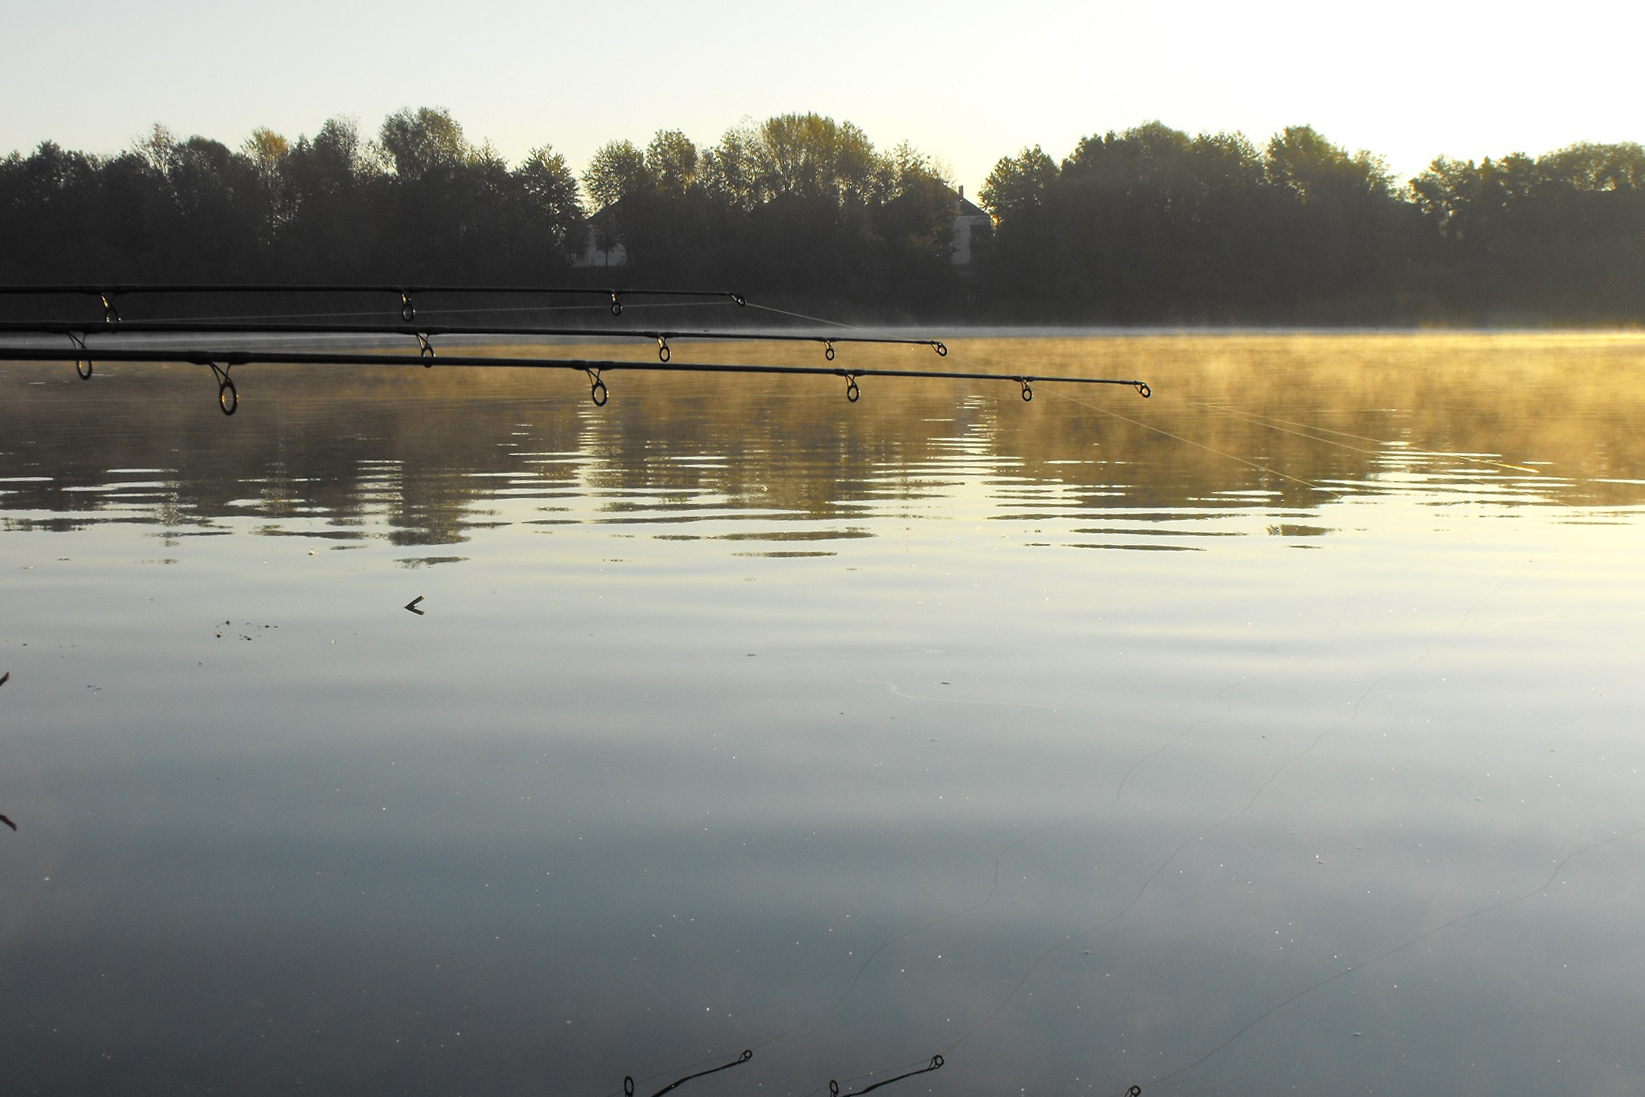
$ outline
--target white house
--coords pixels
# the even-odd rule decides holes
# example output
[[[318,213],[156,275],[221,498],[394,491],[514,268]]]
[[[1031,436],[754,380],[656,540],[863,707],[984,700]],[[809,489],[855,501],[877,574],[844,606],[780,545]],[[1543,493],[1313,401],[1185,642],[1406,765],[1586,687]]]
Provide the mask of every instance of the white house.
[[[991,214],[966,199],[961,185],[954,200],[954,215],[951,240],[951,262],[957,266],[970,266],[975,260],[979,249],[983,242],[991,237],[995,223]]]

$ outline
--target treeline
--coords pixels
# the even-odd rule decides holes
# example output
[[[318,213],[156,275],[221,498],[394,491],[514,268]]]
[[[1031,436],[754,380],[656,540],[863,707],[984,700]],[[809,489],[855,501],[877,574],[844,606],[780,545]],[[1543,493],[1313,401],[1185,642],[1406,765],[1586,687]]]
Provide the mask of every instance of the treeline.
[[[643,150],[624,140],[601,147],[581,181],[547,144],[512,168],[488,143],[472,144],[448,112],[426,108],[395,113],[368,139],[348,120],[334,119],[296,142],[262,128],[235,150],[207,137],[176,138],[159,125],[129,151],[105,158],[43,144],[27,157],[14,153],[0,162],[0,282],[155,281],[575,283],[747,289],[765,300],[811,301],[893,315],[939,312],[953,301],[957,277],[947,260],[953,196],[927,157],[906,146],[882,154],[859,128],[814,115],[789,115],[733,130],[715,147],[702,151],[681,132],[660,132]],[[579,258],[605,263],[620,255],[622,266],[578,267]]]
[[[602,146],[579,179],[547,143],[512,166],[487,143],[473,144],[448,112],[427,108],[390,115],[373,138],[342,118],[294,141],[260,128],[236,150],[206,137],[177,138],[159,126],[131,149],[111,157],[68,151],[52,143],[0,159],[0,283],[100,281],[386,281],[610,283],[727,288],[844,317],[1066,323],[1609,323],[1645,321],[1645,152],[1638,144],[1580,145],[1535,158],[1517,154],[1477,164],[1442,159],[1402,186],[1373,154],[1342,150],[1308,127],[1287,128],[1260,149],[1240,134],[1186,134],[1156,123],[1085,139],[1061,162],[1037,147],[1000,159],[977,198],[997,220],[967,267],[950,262],[956,195],[931,158],[907,145],[881,152],[858,127],[807,113],[735,128],[703,149],[677,130],[658,133],[644,149],[624,140]]]
[[[159,125],[132,149],[109,158],[72,152],[47,141],[26,158],[14,153],[0,164],[0,280],[7,282],[136,281],[402,281],[539,280],[558,276],[568,265],[566,251],[583,221],[575,176],[546,144],[513,168],[488,145],[472,146],[448,113],[425,109],[386,118],[375,141],[363,138],[350,120],[334,119],[294,143],[266,129],[256,130],[237,151],[204,136],[179,140]]]
[[[1441,158],[1402,188],[1372,153],[1348,153],[1308,127],[1288,127],[1259,151],[1241,134],[1201,134],[1196,138],[1154,122],[1122,133],[1086,138],[1059,164],[1037,147],[999,161],[980,195],[999,221],[983,277],[996,308],[1017,318],[1122,322],[1393,323],[1448,321],[1469,323],[1634,322],[1645,320],[1645,151],[1639,144],[1579,145],[1537,158],[1517,154],[1477,164]]]

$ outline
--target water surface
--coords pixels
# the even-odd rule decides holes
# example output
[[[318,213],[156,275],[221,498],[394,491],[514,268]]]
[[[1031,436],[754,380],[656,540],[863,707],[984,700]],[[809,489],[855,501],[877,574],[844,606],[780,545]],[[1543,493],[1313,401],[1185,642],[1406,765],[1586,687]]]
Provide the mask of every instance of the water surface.
[[[239,367],[240,412],[225,419],[200,367],[0,367],[0,673],[0,808],[19,828],[0,832],[0,1058],[19,1093],[617,1094],[630,1074],[643,1094],[753,1048],[752,1062],[680,1087],[703,1094],[848,1092],[945,1057],[885,1094],[1354,1092],[1631,1094],[1644,1091],[1645,744],[1639,735],[1645,642],[1645,340],[1620,336],[1245,336],[951,339],[953,368],[1145,377],[1157,393],[991,383],[866,379],[854,405],[837,379],[611,375],[611,403],[593,408],[580,374]],[[851,362],[926,368],[918,350],[849,348]],[[764,355],[757,346],[684,346],[674,361]]]

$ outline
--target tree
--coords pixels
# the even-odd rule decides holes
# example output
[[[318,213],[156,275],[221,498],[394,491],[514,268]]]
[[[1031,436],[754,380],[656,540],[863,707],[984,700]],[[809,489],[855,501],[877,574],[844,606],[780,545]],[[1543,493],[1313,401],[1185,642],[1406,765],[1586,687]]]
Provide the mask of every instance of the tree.
[[[1058,165],[1037,145],[1031,148],[1024,148],[1016,157],[1005,157],[999,160],[985,182],[979,194],[982,205],[1002,223],[1043,205],[1047,192],[1058,179]]]
[[[379,139],[399,178],[417,181],[433,170],[453,168],[467,162],[473,151],[464,138],[462,128],[445,109],[423,107],[414,112],[408,108],[389,116],[382,125]]]
[[[526,222],[545,235],[551,247],[573,254],[581,249],[575,234],[584,219],[578,196],[578,183],[563,157],[546,144],[531,151],[515,173],[524,201]]]
[[[1380,160],[1367,151],[1352,154],[1328,141],[1310,126],[1289,126],[1269,140],[1267,158],[1270,179],[1277,185],[1291,190],[1304,202],[1338,199],[1350,194],[1385,196],[1392,192],[1391,177]]]
[[[696,146],[683,132],[676,130],[658,131],[648,146],[644,156],[645,174],[659,190],[671,194],[682,194],[697,185],[697,175],[699,156]]]
[[[756,159],[755,183],[759,192],[768,199],[780,195],[838,201],[866,198],[871,193],[878,164],[872,144],[862,130],[849,122],[836,125],[832,119],[812,113],[783,115],[769,119],[759,128],[759,139],[753,148]]]
[[[646,165],[645,155],[629,140],[611,141],[596,151],[583,178],[583,186],[597,212],[638,192],[648,184],[650,178]]]
[[[147,134],[134,145],[134,151],[144,159],[152,169],[164,175],[169,172],[176,145],[176,139],[168,129],[157,121]]]
[[[1645,306],[1645,150],[1636,144],[1600,145],[1583,143],[1535,158],[1517,153],[1476,163],[1439,158],[1408,187],[1436,251],[1430,262],[1447,307],[1477,319],[1547,316],[1611,321],[1637,317]]]
[[[45,141],[27,159],[15,152],[0,162],[0,237],[6,244],[0,251],[0,267],[5,281],[28,281],[36,270],[61,276],[96,272],[96,258],[106,250],[97,239],[101,195],[99,186],[100,162],[84,154],[64,150],[54,142]]]
[[[273,204],[254,163],[217,140],[195,135],[173,146],[167,176],[178,216],[169,232],[176,268],[202,280],[226,280],[239,269],[255,277],[261,276],[273,238]]]
[[[904,307],[918,306],[925,310],[939,310],[955,289],[955,277],[951,258],[957,197],[929,157],[904,142],[882,161],[882,200],[871,204],[872,222],[879,238],[884,275],[881,293],[896,296]]]
[[[257,127],[241,146],[240,153],[247,157],[266,179],[277,176],[284,161],[290,152],[290,145],[286,138],[265,127]]]
[[[758,202],[754,177],[756,169],[754,146],[759,138],[750,125],[746,124],[726,131],[718,145],[704,152],[700,160],[700,178],[706,191],[724,208],[748,211]]]
[[[1392,301],[1403,255],[1410,246],[1405,234],[1412,223],[1393,189],[1391,177],[1380,159],[1365,151],[1350,154],[1307,126],[1290,126],[1269,140],[1265,157],[1267,179],[1280,201],[1275,210],[1271,254],[1276,272],[1272,295],[1297,302],[1298,310],[1284,320],[1312,319],[1324,303],[1334,301],[1364,312],[1364,302],[1374,297]]]

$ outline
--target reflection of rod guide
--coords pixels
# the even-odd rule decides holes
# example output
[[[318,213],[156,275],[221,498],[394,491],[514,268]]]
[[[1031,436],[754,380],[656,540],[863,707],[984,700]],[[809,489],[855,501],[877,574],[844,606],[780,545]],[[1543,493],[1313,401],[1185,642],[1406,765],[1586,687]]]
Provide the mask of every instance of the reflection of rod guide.
[[[0,822],[7,826],[15,832],[18,828],[15,822],[3,814],[0,814]],[[0,685],[4,685],[9,680],[10,676],[9,671],[0,675]]]
[[[1032,383],[1126,385],[1145,397],[1152,395],[1149,385],[1141,380],[968,371],[962,372],[910,369],[715,363],[677,364],[621,361],[467,355],[446,355],[437,360],[421,354],[374,353],[342,353],[240,350],[216,352],[193,349],[112,349],[98,351],[95,357],[104,361],[146,363],[186,362],[210,367],[219,383],[219,400],[225,414],[234,414],[238,396],[228,372],[231,367],[251,363],[282,365],[417,365],[430,368],[434,365],[501,368],[567,369],[585,372],[591,379],[591,392],[597,404],[604,404],[602,373],[620,370],[687,373],[826,375],[846,378],[848,399],[857,399],[857,379],[869,376],[963,380],[1002,380],[1020,383],[1024,401],[1032,400]],[[19,361],[66,361],[87,364],[80,376],[89,377],[88,351],[0,347],[0,359]]]

